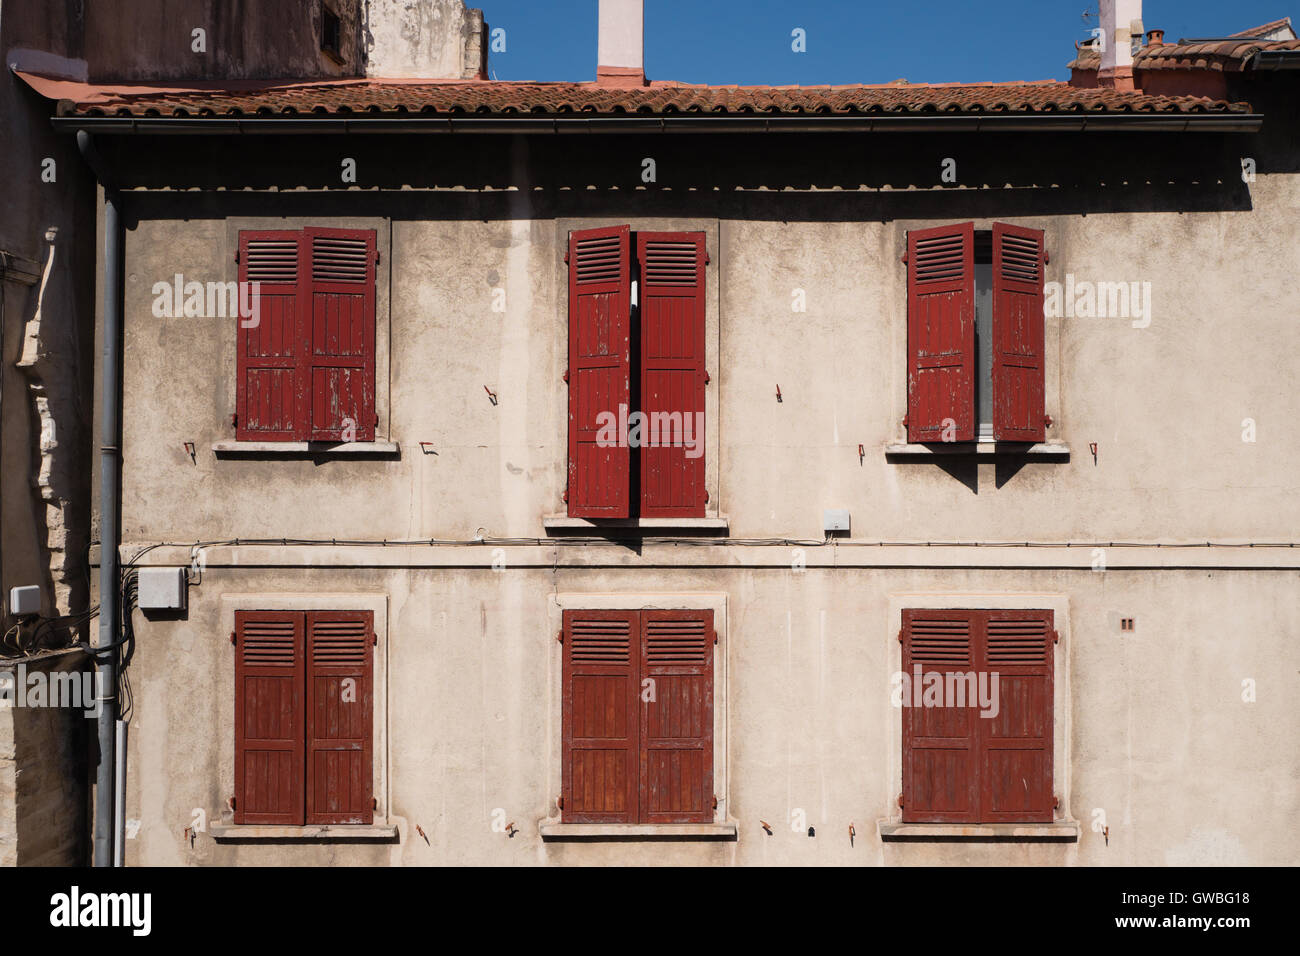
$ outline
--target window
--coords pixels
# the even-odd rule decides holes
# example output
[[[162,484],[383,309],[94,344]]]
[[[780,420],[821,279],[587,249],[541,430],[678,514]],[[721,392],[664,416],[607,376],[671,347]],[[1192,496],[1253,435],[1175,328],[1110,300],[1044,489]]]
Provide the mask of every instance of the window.
[[[703,232],[633,232],[625,225],[569,233],[569,446],[566,500],[571,518],[704,517],[707,500],[704,465],[705,365],[705,270],[708,260]]]
[[[905,823],[1032,823],[1053,821],[1053,680],[1054,616],[1051,610],[904,610],[902,618],[903,670],[902,759],[902,818]]]
[[[972,223],[909,231],[907,244],[908,294],[908,441],[915,443],[994,441],[1035,443],[1046,440],[1044,364],[1044,268],[1047,261],[1043,232],[996,222],[990,231],[976,232]]]
[[[377,422],[375,399],[375,317],[376,233],[372,230],[309,228],[297,231],[240,231],[239,276],[241,283],[258,283],[250,289],[256,304],[254,317],[240,320],[237,345],[236,438],[241,441],[374,441]]]
[[[564,823],[709,823],[713,821],[714,623],[712,610],[646,610],[567,610],[563,611],[562,727],[562,818]]]
[[[373,820],[372,770],[373,652],[373,611],[237,611],[235,617],[235,824],[274,825],[372,824]]]
[[[322,3],[321,8],[322,17],[321,50],[338,62],[343,62],[340,39],[341,27],[340,18],[329,7]]]

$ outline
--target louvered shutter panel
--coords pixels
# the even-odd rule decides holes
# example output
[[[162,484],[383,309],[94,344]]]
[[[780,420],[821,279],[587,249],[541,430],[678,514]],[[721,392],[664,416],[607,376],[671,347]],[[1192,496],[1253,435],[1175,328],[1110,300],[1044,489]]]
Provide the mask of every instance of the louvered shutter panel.
[[[604,446],[597,443],[601,413],[612,414],[617,423],[622,405],[630,415],[630,228],[625,225],[569,233],[569,453],[567,483],[568,512],[571,517],[629,517],[630,473],[630,449],[622,442]]]
[[[1045,440],[1044,325],[1044,232],[995,222],[993,229],[992,364],[993,430],[995,441],[1040,442]]]
[[[310,228],[303,231],[310,258],[310,396],[308,440],[340,442],[355,428],[355,441],[373,441],[375,436],[375,315],[376,237],[374,230]]]
[[[703,232],[672,233],[642,232],[637,234],[637,261],[640,272],[639,306],[641,382],[641,409],[645,415],[640,452],[641,517],[702,517],[706,514],[703,417],[705,410],[705,282],[707,255]],[[691,458],[684,444],[687,427],[692,438]]]
[[[994,823],[1052,822],[1053,816],[1053,612],[1045,610],[985,611],[978,669],[998,674],[998,714],[978,720],[981,732],[980,787],[980,821]]]
[[[563,821],[577,823],[630,823],[638,820],[639,742],[637,712],[639,692],[638,614],[634,611],[595,610],[587,611],[566,610],[563,614],[562,723],[562,762]]]
[[[241,231],[239,238],[239,281],[259,283],[255,300],[246,292],[245,301],[256,301],[256,319],[237,318],[236,440],[242,441],[289,441],[305,439],[310,372],[307,339],[306,290],[308,286],[307,252],[299,231]]]
[[[937,443],[945,440],[945,420],[953,422],[951,440],[957,442],[975,441],[975,330],[974,223],[966,223],[908,232],[908,441],[915,443]]]
[[[306,736],[306,824],[369,824],[373,822],[372,773],[373,656],[372,651],[373,611],[324,611],[307,613]]]
[[[641,822],[646,824],[705,823],[713,821],[713,667],[714,649],[713,612],[709,610],[642,610],[641,615],[641,692],[639,697],[641,717]]]
[[[903,610],[903,665],[909,697],[903,703],[902,719],[903,735],[903,822],[974,823],[978,815],[977,761],[978,709],[973,707],[915,706],[923,697],[924,684],[917,688],[917,667],[922,675],[971,671],[974,663],[974,637],[970,612],[943,610]]]
[[[235,679],[235,824],[301,825],[304,821],[303,780],[304,740],[304,680],[303,614],[295,612],[263,611],[237,611],[236,616]]]

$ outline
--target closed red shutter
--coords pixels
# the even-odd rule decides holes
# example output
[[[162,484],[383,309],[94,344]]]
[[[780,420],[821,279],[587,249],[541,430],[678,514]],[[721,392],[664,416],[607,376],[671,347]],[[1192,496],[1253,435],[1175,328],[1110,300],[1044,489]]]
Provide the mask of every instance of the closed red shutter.
[[[307,613],[306,734],[306,824],[370,824],[373,820],[372,786],[373,640],[373,611],[322,611]]]
[[[237,611],[236,615],[235,682],[235,824],[301,825],[304,821],[302,774],[304,755],[304,622],[302,613],[271,611]]]
[[[968,442],[976,439],[974,375],[975,371],[974,223],[966,223],[908,232],[908,440],[913,443]]]
[[[998,675],[998,714],[977,720],[981,732],[980,799],[980,822],[1051,822],[1054,815],[1053,774],[1053,612],[1043,610],[983,611],[980,669]]]
[[[713,821],[713,669],[714,647],[713,614],[712,610],[644,610],[640,613],[641,679],[640,683],[641,819],[642,824],[705,823]]]
[[[979,808],[977,778],[977,708],[966,707],[923,706],[924,675],[973,670],[975,637],[969,612],[945,610],[903,610],[903,667],[907,694],[902,711],[903,822],[976,823]],[[923,683],[917,686],[917,667]]]
[[[607,414],[616,422],[630,413],[631,342],[630,337],[630,228],[625,225],[569,233],[569,451],[567,485],[568,514],[573,517],[628,518],[630,493],[630,449],[617,433],[597,436]],[[612,444],[598,444],[598,437],[615,439]]]
[[[310,367],[306,341],[308,319],[305,308],[309,269],[300,231],[241,231],[239,238],[239,282],[259,283],[255,301],[250,290],[241,297],[245,302],[256,302],[255,317],[237,318],[236,440],[244,441],[289,441],[305,439],[310,383]]]
[[[612,610],[565,611],[563,617],[562,718],[562,821],[577,823],[630,823],[638,820],[639,741],[638,736],[639,665],[637,612]]]
[[[642,232],[637,234],[637,259],[640,271],[639,318],[640,327],[641,409],[645,415],[640,452],[641,517],[703,517],[705,513],[704,420],[706,388],[705,343],[705,282],[707,255],[703,232],[668,233]],[[686,448],[685,435],[690,434],[691,448]]]
[[[993,430],[995,441],[1040,442],[1045,440],[1044,361],[1044,232],[995,222],[993,229],[993,265],[992,366]]]
[[[375,317],[376,235],[374,230],[308,228],[303,232],[310,255],[310,399],[308,440],[337,442],[350,438],[356,441],[374,441],[376,420],[375,383]]]

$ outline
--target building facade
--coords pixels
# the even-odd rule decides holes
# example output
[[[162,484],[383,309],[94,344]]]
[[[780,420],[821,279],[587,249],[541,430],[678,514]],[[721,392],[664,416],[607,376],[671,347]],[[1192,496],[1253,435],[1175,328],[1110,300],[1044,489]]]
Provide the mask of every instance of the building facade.
[[[89,133],[119,189],[124,213],[121,557],[129,580],[186,568],[183,603],[136,612],[126,799],[127,864],[1121,864],[1291,864],[1300,764],[1288,678],[1299,669],[1293,388],[1300,183],[1291,74],[1258,70],[1231,101],[1059,83],[778,90],[635,83],[639,60],[601,50],[600,84],[397,83],[84,96],[61,106],[56,128]]]

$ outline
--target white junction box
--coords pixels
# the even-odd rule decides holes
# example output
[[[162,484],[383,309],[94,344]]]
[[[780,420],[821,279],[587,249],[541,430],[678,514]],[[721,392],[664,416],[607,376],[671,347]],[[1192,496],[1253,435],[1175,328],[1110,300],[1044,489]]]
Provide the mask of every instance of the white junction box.
[[[826,509],[823,513],[823,521],[824,531],[829,533],[833,531],[848,532],[850,528],[850,517],[848,509]]]
[[[184,610],[186,606],[187,586],[187,568],[164,567],[162,568],[142,568],[138,570],[138,580],[137,603],[141,610]]]
[[[36,585],[30,586],[18,586],[10,588],[9,605],[10,613],[16,616],[27,616],[39,614],[41,601],[40,587]]]

